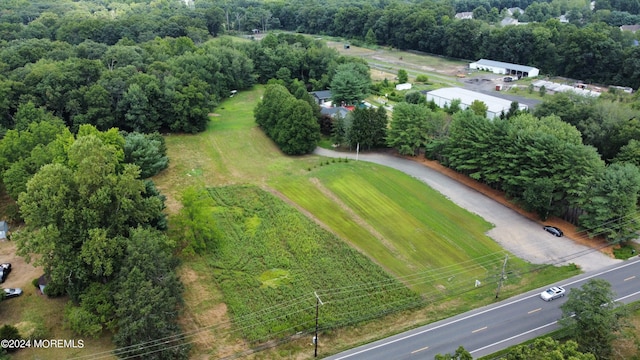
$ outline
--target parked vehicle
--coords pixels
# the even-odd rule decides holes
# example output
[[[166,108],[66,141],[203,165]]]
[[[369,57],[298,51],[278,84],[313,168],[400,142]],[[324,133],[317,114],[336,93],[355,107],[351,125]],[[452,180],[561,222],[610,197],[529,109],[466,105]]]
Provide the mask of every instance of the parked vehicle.
[[[4,289],[3,289],[5,293],[5,299],[7,299],[20,296],[23,292],[22,289],[18,288],[6,288]]]
[[[550,301],[564,296],[566,292],[565,289],[559,286],[555,286],[548,289],[542,292],[540,295],[541,298],[546,301]]]
[[[11,264],[9,263],[4,263],[0,264],[0,283],[3,283],[6,279],[11,271]]]
[[[563,235],[563,234],[562,230],[556,227],[552,226],[544,226],[543,229],[548,232],[552,234],[557,237],[562,237]]]

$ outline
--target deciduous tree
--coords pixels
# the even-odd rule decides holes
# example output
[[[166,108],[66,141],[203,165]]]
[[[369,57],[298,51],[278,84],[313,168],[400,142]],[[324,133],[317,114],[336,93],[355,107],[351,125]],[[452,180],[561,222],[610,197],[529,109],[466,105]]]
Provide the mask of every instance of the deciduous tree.
[[[506,356],[506,360],[596,360],[595,354],[579,352],[577,343],[573,340],[562,342],[557,341],[550,337],[537,338],[532,344],[518,345],[509,352]]]
[[[619,336],[624,324],[623,320],[627,312],[614,301],[615,295],[611,289],[611,285],[605,280],[593,278],[579,288],[570,289],[568,300],[561,306],[563,313],[560,324],[571,333],[571,337],[579,344],[578,351],[594,354],[597,359],[609,359],[612,354],[612,342]]]
[[[68,150],[68,162],[44,165],[29,181],[25,192],[19,196],[18,203],[26,225],[25,229],[16,234],[15,239],[18,246],[18,252],[28,260],[35,254],[35,263],[42,266],[50,278],[50,284],[68,293],[76,300],[85,291],[88,284],[93,281],[107,281],[115,277],[114,270],[120,267],[123,250],[131,227],[146,226],[160,216],[163,208],[162,198],[145,196],[146,185],[139,177],[139,170],[136,165],[122,164],[123,156],[122,145],[116,146],[113,142],[123,144],[124,140],[115,132],[115,138],[110,140],[111,133],[104,133],[99,137],[86,130],[81,130],[78,137]]]
[[[402,84],[408,82],[408,75],[407,71],[403,69],[399,69],[397,75],[398,79],[398,83]]]
[[[635,165],[628,163],[615,163],[602,169],[597,173],[593,183],[587,191],[586,200],[582,207],[585,212],[580,218],[580,225],[587,230],[591,236],[603,236],[611,243],[617,243],[624,242],[636,237],[636,233],[640,228],[640,224],[632,214],[636,213],[638,198],[638,193],[640,189],[640,172]]]

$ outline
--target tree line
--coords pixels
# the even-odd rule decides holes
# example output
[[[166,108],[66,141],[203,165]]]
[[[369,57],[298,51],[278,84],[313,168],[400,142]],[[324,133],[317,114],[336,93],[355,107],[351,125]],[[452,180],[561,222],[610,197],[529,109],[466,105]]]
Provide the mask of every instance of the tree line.
[[[575,12],[570,23],[561,23],[556,17],[567,7],[551,11],[540,9],[546,15],[538,17],[534,6],[529,12],[527,21],[541,21],[517,26],[494,26],[486,21],[473,19],[461,20],[453,19],[457,9],[449,2],[375,2],[369,3],[355,2],[325,3],[319,4],[300,1],[281,2],[251,3],[252,8],[260,8],[270,13],[272,18],[278,18],[271,28],[315,34],[327,34],[400,49],[421,51],[427,53],[474,61],[483,58],[539,67],[542,74],[564,76],[590,82],[622,85],[638,88],[640,84],[637,47],[633,46],[635,37],[631,32],[622,32],[618,27],[620,17],[610,21],[614,26],[604,23],[614,16],[611,10],[589,11],[590,18],[586,19]],[[226,5],[229,12],[236,14],[246,13],[244,0]]]
[[[70,300],[64,311],[64,326],[80,336],[97,337],[104,331],[113,331],[116,355],[126,358],[139,356],[156,359],[186,359],[190,348],[180,340],[177,319],[182,299],[182,286],[175,272],[178,261],[174,254],[176,246],[164,233],[167,228],[164,198],[151,181],[141,177],[151,176],[167,166],[164,142],[158,134],[124,133],[114,128],[107,131],[100,131],[92,125],[81,125],[73,135],[60,119],[45,113],[36,121],[30,121],[23,130],[10,129],[0,143],[0,174],[8,192],[17,200],[19,216],[24,220],[24,226],[12,235],[17,247],[17,254],[43,268],[46,281],[45,294],[52,296],[68,295]],[[173,346],[151,352],[146,342],[176,336]],[[31,106],[31,115],[37,114]]]

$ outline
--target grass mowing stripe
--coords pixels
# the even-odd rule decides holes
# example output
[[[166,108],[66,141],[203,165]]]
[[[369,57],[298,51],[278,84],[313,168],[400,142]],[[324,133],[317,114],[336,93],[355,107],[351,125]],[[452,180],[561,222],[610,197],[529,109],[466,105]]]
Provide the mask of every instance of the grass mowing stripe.
[[[398,276],[409,276],[421,271],[449,267],[449,271],[463,277],[483,278],[498,265],[500,256],[496,256],[495,263],[488,265],[481,263],[487,254],[498,254],[502,252],[500,246],[484,234],[491,226],[478,216],[460,208],[423,183],[396,170],[364,162],[334,163],[312,171],[306,179],[274,184],[282,192],[333,229],[339,229],[337,233],[360,249],[375,261]],[[421,293],[432,292],[435,286],[441,288],[443,279],[412,283],[412,288]],[[309,178],[316,179],[315,187],[323,186],[338,199],[329,199],[314,189],[309,189]],[[383,239],[371,235],[375,233]],[[337,206],[338,200],[343,206]]]

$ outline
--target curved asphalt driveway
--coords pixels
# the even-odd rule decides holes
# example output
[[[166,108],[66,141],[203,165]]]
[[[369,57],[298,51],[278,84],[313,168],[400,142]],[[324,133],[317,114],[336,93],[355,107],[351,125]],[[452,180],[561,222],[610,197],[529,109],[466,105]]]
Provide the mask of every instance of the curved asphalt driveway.
[[[521,215],[515,211],[468,187],[428,167],[416,162],[386,154],[370,153],[363,154],[359,153],[358,159],[394,168],[422,181],[448,198],[459,206],[477,214],[495,226],[487,234],[510,252],[518,257],[536,264],[544,264],[565,265],[571,263],[578,265],[584,271],[593,271],[620,262],[600,252],[574,242],[564,237],[558,238],[542,230],[541,225]],[[349,152],[338,152],[317,147],[315,154],[328,157],[356,159],[356,154]]]

